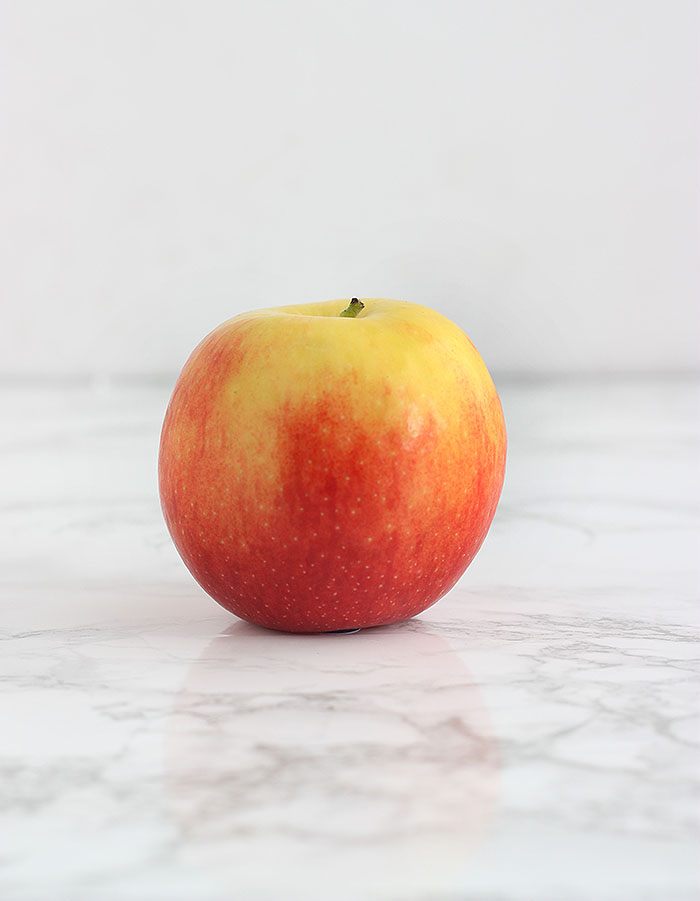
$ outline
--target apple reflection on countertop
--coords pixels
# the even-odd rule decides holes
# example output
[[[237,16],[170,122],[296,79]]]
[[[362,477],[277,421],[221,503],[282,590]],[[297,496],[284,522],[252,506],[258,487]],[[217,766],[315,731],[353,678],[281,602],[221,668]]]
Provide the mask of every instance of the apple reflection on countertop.
[[[320,898],[334,884],[334,897],[359,898],[377,891],[389,897],[452,887],[490,826],[498,805],[498,748],[481,694],[464,662],[445,638],[421,621],[350,634],[292,635],[264,631],[239,621],[212,641],[189,670],[165,729],[165,784],[169,803],[193,857],[210,867],[216,854],[233,882],[241,878],[254,897],[269,886],[269,873],[259,862],[273,859],[278,880],[287,885],[303,872],[303,893]]]

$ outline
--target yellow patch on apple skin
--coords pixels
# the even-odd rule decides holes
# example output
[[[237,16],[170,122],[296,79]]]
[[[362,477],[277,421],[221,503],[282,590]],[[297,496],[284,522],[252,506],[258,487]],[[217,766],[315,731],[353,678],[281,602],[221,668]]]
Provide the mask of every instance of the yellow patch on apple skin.
[[[178,380],[164,423],[159,467],[162,505],[174,541],[192,574],[215,599],[234,613],[259,624],[296,631],[319,631],[387,623],[414,615],[436,601],[454,584],[478,550],[491,523],[503,482],[506,440],[501,405],[485,366],[470,341],[453,323],[431,310],[402,302],[364,299],[365,308],[356,319],[336,317],[347,301],[246,314],[221,325],[195,349]]]

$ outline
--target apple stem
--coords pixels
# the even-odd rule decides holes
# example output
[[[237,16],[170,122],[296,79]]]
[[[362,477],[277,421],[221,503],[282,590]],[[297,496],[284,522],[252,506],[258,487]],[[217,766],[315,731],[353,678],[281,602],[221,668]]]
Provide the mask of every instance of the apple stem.
[[[340,313],[340,317],[344,317],[355,318],[364,308],[364,304],[356,298],[352,298],[349,306]]]

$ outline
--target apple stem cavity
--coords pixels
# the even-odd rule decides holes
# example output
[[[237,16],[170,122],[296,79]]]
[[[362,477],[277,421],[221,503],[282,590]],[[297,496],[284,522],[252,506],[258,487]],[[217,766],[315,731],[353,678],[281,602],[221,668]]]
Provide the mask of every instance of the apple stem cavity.
[[[339,315],[341,317],[356,318],[365,305],[357,298],[352,298],[348,307],[342,311]]]

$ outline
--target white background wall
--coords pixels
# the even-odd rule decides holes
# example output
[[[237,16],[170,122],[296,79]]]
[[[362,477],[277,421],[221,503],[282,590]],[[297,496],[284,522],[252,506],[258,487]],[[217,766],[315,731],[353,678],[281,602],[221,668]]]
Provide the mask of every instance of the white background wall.
[[[698,2],[621,0],[357,2],[94,2],[15,2],[1,6],[0,206],[2,222],[0,368],[3,372],[156,372],[177,370],[196,341],[222,320],[249,308],[354,295],[399,297],[432,305],[461,323],[494,371],[690,369],[698,365],[699,100]]]

